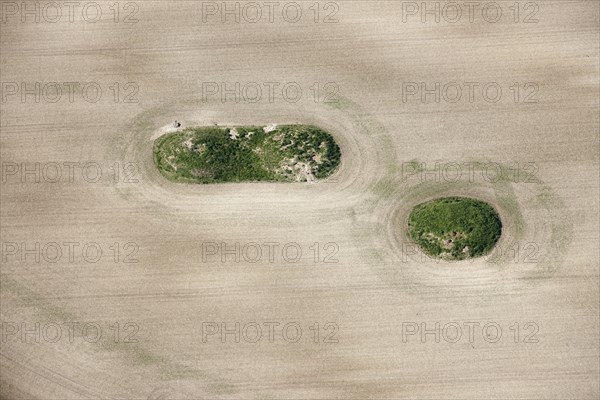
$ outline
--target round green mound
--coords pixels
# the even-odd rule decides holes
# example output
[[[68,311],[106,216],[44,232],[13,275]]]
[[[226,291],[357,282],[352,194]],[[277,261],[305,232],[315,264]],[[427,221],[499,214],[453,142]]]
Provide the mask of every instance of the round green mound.
[[[178,182],[208,184],[213,183],[259,181],[283,182],[314,181],[325,178],[336,170],[340,162],[341,150],[331,135],[318,127],[307,125],[273,125],[268,127],[254,126],[216,127],[196,127],[186,129],[159,137],[154,143],[154,162],[161,174],[168,179]]]
[[[493,207],[485,202],[469,198],[455,197],[447,197],[434,200],[415,206],[409,217],[408,229],[411,237],[427,255],[450,260],[460,260],[482,256],[491,251],[501,235],[502,224],[499,215]]]

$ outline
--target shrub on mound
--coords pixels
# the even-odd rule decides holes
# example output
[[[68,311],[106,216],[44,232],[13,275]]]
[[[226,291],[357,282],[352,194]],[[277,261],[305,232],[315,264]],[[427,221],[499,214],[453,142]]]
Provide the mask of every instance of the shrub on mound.
[[[209,183],[255,181],[312,181],[324,178],[332,174],[339,165],[341,154],[340,148],[331,135],[317,127],[304,125],[283,125],[266,127],[248,126],[227,128],[217,127],[202,127],[190,128],[163,136],[157,139],[154,146],[154,161],[161,174],[173,181],[195,183]]]
[[[491,251],[500,237],[502,226],[500,218],[495,209],[487,203],[476,199],[457,197],[449,197],[434,200],[415,206],[409,217],[408,228],[410,236],[421,248],[423,252],[431,256],[451,260],[459,260],[481,256]]]

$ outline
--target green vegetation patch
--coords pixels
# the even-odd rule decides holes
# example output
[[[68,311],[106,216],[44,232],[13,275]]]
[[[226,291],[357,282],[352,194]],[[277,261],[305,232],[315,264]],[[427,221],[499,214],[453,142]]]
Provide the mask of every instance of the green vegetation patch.
[[[433,200],[416,206],[410,214],[408,227],[410,236],[421,248],[428,255],[450,260],[459,260],[481,256],[491,251],[500,237],[502,225],[498,214],[492,206],[485,202],[469,198],[455,197],[450,197]]]
[[[154,144],[154,161],[161,174],[172,181],[192,183],[210,183],[256,181],[280,181],[284,182],[313,181],[327,177],[335,171],[340,162],[341,150],[331,135],[317,127],[306,125],[272,125],[267,127],[250,126],[232,127],[198,127],[186,129],[159,137]]]

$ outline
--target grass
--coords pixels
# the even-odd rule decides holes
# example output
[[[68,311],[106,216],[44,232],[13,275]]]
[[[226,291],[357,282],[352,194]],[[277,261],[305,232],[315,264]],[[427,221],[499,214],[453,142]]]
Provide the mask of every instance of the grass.
[[[416,206],[410,214],[408,227],[410,236],[421,248],[428,255],[445,259],[456,260],[479,257],[491,251],[501,235],[502,224],[498,214],[494,208],[485,202],[469,198],[455,197],[447,197],[434,200]]]
[[[232,128],[214,127],[202,127],[190,128],[158,138],[154,145],[154,161],[161,174],[171,181],[193,183],[211,183],[257,181],[277,181],[288,182],[314,180],[325,178],[335,171],[340,162],[341,150],[331,135],[317,127],[306,125],[282,125],[267,133],[262,127],[246,126]]]

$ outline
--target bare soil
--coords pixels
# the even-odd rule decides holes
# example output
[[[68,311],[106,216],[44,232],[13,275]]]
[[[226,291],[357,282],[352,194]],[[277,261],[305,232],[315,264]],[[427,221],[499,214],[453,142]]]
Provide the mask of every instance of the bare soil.
[[[7,176],[0,189],[1,242],[28,245],[71,242],[99,244],[104,256],[93,264],[76,252],[72,263],[65,254],[58,263],[10,256],[1,265],[1,320],[14,326],[71,322],[99,324],[104,337],[90,343],[79,335],[54,342],[12,335],[1,342],[0,397],[8,399],[264,399],[599,398],[599,204],[598,3],[593,1],[543,1],[536,24],[513,23],[510,14],[494,25],[483,20],[421,24],[418,16],[402,24],[401,1],[341,1],[337,24],[314,23],[312,16],[293,25],[279,18],[273,23],[203,23],[199,1],[140,1],[136,24],[113,23],[109,14],[95,25],[84,21],[34,24],[12,19],[0,25],[1,82],[98,82],[104,91],[101,100],[92,104],[77,94],[73,102],[22,101],[17,94],[1,104],[0,158],[5,163],[97,162],[102,168],[103,178],[92,184],[77,169],[72,182]],[[152,140],[176,119],[186,126],[286,123],[314,124],[333,134],[343,153],[342,166],[329,180],[311,185],[267,184],[184,185],[168,182],[152,166]],[[455,263],[430,260],[408,246],[405,224],[414,205],[440,196],[475,196],[495,206],[503,220],[503,235],[497,247],[507,250],[488,258]],[[471,181],[466,173],[456,181],[422,181],[418,174],[403,179],[403,166],[415,160],[433,168],[435,163],[492,162],[507,168],[535,163],[535,179],[530,182],[487,181],[477,168]],[[501,102],[402,102],[402,82],[498,82],[505,91]],[[294,104],[278,95],[274,101],[202,101],[202,82],[296,82],[303,88],[303,97]],[[303,337],[294,344],[278,336],[253,343],[243,338],[211,336],[203,343],[203,323],[262,324],[269,321],[300,324]],[[256,264],[214,254],[203,261],[203,243],[249,244],[266,242],[297,243],[304,253],[298,262],[287,262],[279,252],[271,263],[265,252]],[[458,343],[417,335],[402,339],[407,323],[433,330],[436,323],[495,323],[502,328],[501,340],[490,344],[478,330],[472,343],[465,329]],[[539,84],[538,103],[513,102],[510,87],[514,82]],[[334,82],[339,86],[338,103],[314,102],[312,85]],[[114,102],[113,84],[137,83],[137,103]],[[113,163],[134,163],[136,183],[122,169],[115,183]],[[126,323],[137,325],[136,343],[124,342]],[[327,322],[337,326],[336,342],[324,343]],[[536,342],[525,342],[529,322],[537,325]],[[331,263],[324,262],[331,242],[338,249]],[[135,262],[123,262],[131,252],[128,242],[136,245]],[[321,331],[316,344],[310,327],[319,322]],[[116,344],[113,335],[117,321],[122,333]],[[111,248],[115,242],[121,250],[118,263]],[[514,339],[514,323],[519,322],[518,344]],[[320,247],[317,264],[311,245]]]

